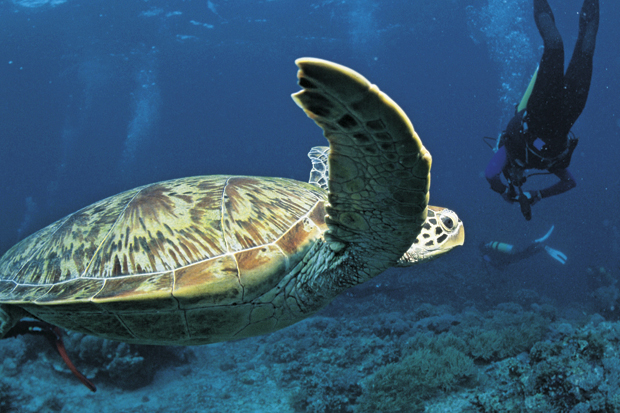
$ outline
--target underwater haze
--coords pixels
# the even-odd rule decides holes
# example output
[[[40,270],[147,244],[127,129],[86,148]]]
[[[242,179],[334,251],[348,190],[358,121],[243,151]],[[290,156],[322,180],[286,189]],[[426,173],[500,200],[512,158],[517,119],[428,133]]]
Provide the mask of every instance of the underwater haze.
[[[341,296],[317,316],[273,334],[231,343],[185,348],[130,346],[68,332],[65,344],[76,364],[100,389],[91,394],[71,374],[43,338],[28,337],[0,341],[0,412],[44,411],[161,412],[373,412],[620,411],[620,289],[620,51],[620,1],[600,0],[601,17],[588,103],[572,130],[579,139],[570,167],[578,187],[534,205],[532,221],[490,189],[483,172],[493,153],[482,137],[497,137],[513,114],[542,55],[542,41],[534,23],[531,0],[261,0],[0,0],[0,255],[32,233],[89,204],[140,185],[184,176],[230,174],[285,177],[307,182],[312,164],[306,155],[312,146],[328,145],[320,130],[289,97],[298,90],[295,58],[316,57],[340,63],[361,73],[402,107],[433,157],[430,203],[456,210],[467,231],[466,244],[429,264],[393,270]],[[526,246],[555,226],[547,244],[568,256],[564,265],[543,253],[499,270],[482,259],[478,244],[494,241]],[[581,0],[549,0],[569,60],[576,40]],[[536,189],[551,182],[549,177],[535,176],[527,182]]]

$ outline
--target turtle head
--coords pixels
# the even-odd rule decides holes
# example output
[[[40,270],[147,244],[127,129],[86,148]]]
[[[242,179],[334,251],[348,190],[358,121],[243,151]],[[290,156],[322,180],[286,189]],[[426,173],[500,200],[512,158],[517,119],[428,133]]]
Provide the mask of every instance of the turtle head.
[[[457,246],[463,245],[465,236],[463,223],[453,211],[445,208],[433,206],[428,206],[428,214],[419,234],[409,249],[397,262],[397,266],[401,267],[408,266],[433,259]]]

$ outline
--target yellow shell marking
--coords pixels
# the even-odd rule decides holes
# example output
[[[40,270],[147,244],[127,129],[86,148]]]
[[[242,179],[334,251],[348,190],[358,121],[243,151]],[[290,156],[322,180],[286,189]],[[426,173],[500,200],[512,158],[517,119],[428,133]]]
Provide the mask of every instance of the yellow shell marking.
[[[301,221],[301,217],[313,211],[314,229],[324,225],[321,211],[316,211],[317,203],[322,204],[325,193],[314,186],[285,179],[217,176],[178,179],[141,187],[98,202],[42,230],[14,246],[0,261],[0,298],[6,302],[59,302],[92,300],[99,302],[162,298],[166,296],[191,297],[204,293],[202,300],[212,304],[250,299],[275,281],[288,266],[290,258],[299,259],[297,255],[311,240],[300,239],[310,233],[298,229],[308,226],[309,217]],[[267,283],[265,277],[274,279]]]

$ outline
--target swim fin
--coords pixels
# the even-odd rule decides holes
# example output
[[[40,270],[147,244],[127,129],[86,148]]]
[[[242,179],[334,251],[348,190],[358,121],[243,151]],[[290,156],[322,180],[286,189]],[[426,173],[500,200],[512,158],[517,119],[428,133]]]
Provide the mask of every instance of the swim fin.
[[[562,264],[565,264],[567,260],[567,256],[563,253],[548,246],[544,246],[545,250],[549,256],[550,256],[554,259]]]
[[[544,236],[540,238],[535,240],[534,242],[539,243],[543,242],[548,239],[551,234],[552,233],[554,229],[554,225],[552,225],[552,226],[548,232]]]

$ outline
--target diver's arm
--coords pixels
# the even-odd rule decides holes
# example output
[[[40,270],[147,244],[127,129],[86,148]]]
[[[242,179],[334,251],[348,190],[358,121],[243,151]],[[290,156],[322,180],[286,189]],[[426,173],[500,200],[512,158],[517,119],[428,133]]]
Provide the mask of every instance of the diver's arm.
[[[485,170],[485,176],[490,185],[492,190],[502,195],[506,191],[508,187],[502,182],[500,177],[501,173],[507,162],[506,150],[505,146],[501,146],[494,155],[489,162]]]
[[[558,195],[576,187],[576,182],[574,178],[568,169],[563,169],[552,172],[561,180],[553,185],[547,188],[540,190],[540,194],[542,198],[546,198],[552,196]]]

